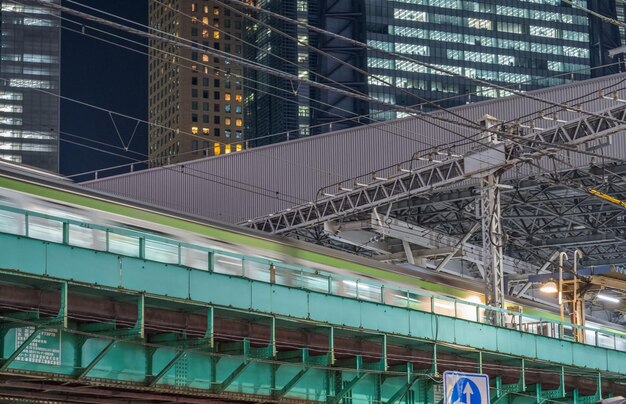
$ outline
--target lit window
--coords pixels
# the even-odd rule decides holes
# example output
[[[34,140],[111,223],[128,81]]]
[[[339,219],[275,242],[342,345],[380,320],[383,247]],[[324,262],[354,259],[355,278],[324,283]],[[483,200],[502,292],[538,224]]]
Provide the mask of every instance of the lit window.
[[[192,127],[191,130],[192,134],[198,134],[198,127]]]
[[[202,37],[205,38],[209,38],[209,31],[207,29],[203,29],[202,32]]]
[[[204,25],[208,25],[209,23],[208,17],[204,17],[202,18],[202,22]]]
[[[224,122],[226,126],[227,125],[231,125],[232,124],[231,119],[232,118],[225,118]]]
[[[236,94],[235,97],[235,101],[238,102],[242,102],[242,95],[240,94]]]
[[[238,152],[242,150],[242,144],[238,144],[234,145],[236,146],[236,151]]]
[[[192,12],[196,12],[197,10],[197,5],[196,3],[192,3],[191,6],[191,10]]]
[[[232,133],[231,129],[225,129],[224,134],[224,135],[226,138],[230,138],[231,137],[231,133]]]
[[[236,125],[237,127],[241,127],[242,125],[242,119],[236,119]]]
[[[227,93],[229,92],[225,93],[225,101],[231,101],[231,93]]]
[[[215,15],[219,15],[220,13],[219,7],[214,7],[213,10],[213,14]]]
[[[225,153],[227,154],[231,153],[231,146],[230,144],[226,144],[225,147]]]
[[[208,135],[209,133],[209,128],[206,128],[206,127],[202,129],[202,131],[204,135]]]
[[[209,13],[209,9],[208,5],[205,5],[203,8],[204,13],[207,14]]]
[[[205,54],[203,54],[202,57],[202,61],[205,62],[209,62],[209,56]]]
[[[213,34],[213,38],[217,40],[218,39],[220,39],[220,32],[218,31],[214,31]]]
[[[481,29],[486,29],[491,30],[492,28],[492,24],[491,20],[482,19],[474,18],[468,18],[468,27],[472,28]]]
[[[539,26],[530,26],[530,35],[545,37],[556,38],[557,36],[557,30],[558,29]]]
[[[215,142],[214,145],[214,155],[216,155],[216,156],[221,154],[221,147],[220,143]]]

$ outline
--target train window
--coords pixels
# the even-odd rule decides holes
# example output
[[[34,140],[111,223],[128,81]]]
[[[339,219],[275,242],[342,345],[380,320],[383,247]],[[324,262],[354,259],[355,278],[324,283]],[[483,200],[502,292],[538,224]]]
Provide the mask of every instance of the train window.
[[[132,236],[128,236],[110,232],[109,235],[109,252],[115,253],[123,255],[135,257],[139,257],[139,238]]]
[[[241,258],[227,256],[225,255],[216,254],[215,256],[213,270],[215,272],[232,275],[243,276],[243,267]]]
[[[209,267],[208,259],[209,253],[206,251],[201,250],[187,247],[181,247],[181,264],[185,266],[206,271]]]
[[[267,263],[247,260],[245,263],[245,271],[246,277],[255,280],[272,283],[276,283],[274,267],[268,261]]]
[[[69,228],[69,241],[71,245],[79,247],[102,251],[106,251],[106,231],[97,229],[88,228],[72,224]]]
[[[23,214],[0,210],[0,232],[13,234],[20,235],[25,235],[25,217]]]
[[[158,241],[146,239],[145,244],[145,258],[147,259],[156,261],[164,263],[177,264],[178,262],[178,248],[177,244]]]
[[[58,221],[34,216],[29,216],[28,223],[28,227],[29,237],[59,243],[63,243],[63,223]]]

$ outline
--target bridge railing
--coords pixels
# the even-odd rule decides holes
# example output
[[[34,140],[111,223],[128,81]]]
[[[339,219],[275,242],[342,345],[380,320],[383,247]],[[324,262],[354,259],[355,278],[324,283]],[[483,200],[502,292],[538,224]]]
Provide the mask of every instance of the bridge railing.
[[[626,351],[626,333],[593,327],[584,327],[544,317],[484,305],[478,302],[432,294],[424,291],[399,288],[321,270],[289,264],[275,260],[240,254],[203,245],[189,243],[144,231],[120,227],[116,225],[104,225],[88,222],[86,218],[74,216],[62,217],[0,204],[0,232],[83,248],[164,263],[184,266],[192,269],[248,278],[253,280],[394,306],[458,318],[479,323],[489,323],[487,312],[496,314],[503,326],[525,332],[555,338],[572,340],[576,328],[584,330],[586,344],[618,350]]]

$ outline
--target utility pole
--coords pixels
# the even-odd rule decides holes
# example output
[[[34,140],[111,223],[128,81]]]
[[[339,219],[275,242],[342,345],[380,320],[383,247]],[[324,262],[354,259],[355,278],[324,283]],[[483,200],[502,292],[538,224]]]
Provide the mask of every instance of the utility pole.
[[[501,225],[500,184],[499,185],[500,175],[495,171],[489,171],[480,177],[480,208],[479,212],[482,225],[483,259],[485,282],[485,291],[486,305],[504,309],[503,243],[504,239],[503,230]],[[497,165],[505,162],[504,146],[499,141],[495,131],[486,131],[480,142],[488,148],[472,156],[480,165]],[[489,310],[485,313],[490,324],[503,326],[503,316],[501,312]],[[479,122],[488,130],[498,125],[497,119],[486,114]]]

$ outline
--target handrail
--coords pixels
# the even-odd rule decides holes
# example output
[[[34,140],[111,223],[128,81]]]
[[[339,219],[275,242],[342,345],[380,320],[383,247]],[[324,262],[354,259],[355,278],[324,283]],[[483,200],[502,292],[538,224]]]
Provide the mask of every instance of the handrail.
[[[160,257],[147,256],[148,242],[155,242],[175,248],[176,263],[193,269],[219,272],[216,257],[229,257],[240,261],[240,273],[229,273],[230,275],[250,278],[254,275],[263,275],[262,269],[266,270],[269,283],[281,284],[294,287],[294,285],[280,282],[280,270],[287,270],[291,276],[300,276],[298,287],[309,290],[384,304],[459,318],[480,323],[485,321],[484,311],[497,312],[504,320],[508,317],[512,320],[505,324],[522,332],[529,332],[532,328],[542,335],[549,330],[549,325],[554,325],[550,337],[562,339],[568,338],[561,329],[581,329],[590,333],[594,336],[592,345],[601,346],[600,337],[612,337],[611,349],[618,349],[618,338],[624,342],[620,346],[621,350],[626,350],[626,333],[614,330],[601,329],[576,325],[566,321],[561,321],[490,306],[478,303],[406,288],[397,288],[317,269],[285,263],[280,261],[225,251],[215,248],[181,241],[144,231],[104,225],[66,218],[10,206],[0,205],[0,210],[23,216],[23,231],[17,233],[3,226],[0,212],[0,233],[17,234],[36,239],[28,229],[34,217],[60,223],[61,234],[55,234],[60,243],[77,246],[70,237],[72,225],[80,229],[104,231],[106,241],[103,250],[93,247],[89,249],[102,250],[120,255],[127,255],[158,262]],[[111,251],[111,235],[117,235],[137,240],[137,255],[129,255],[119,251]],[[206,254],[206,267],[200,268],[184,264],[183,253],[185,249]],[[303,279],[304,275],[326,281],[326,286],[322,288],[306,285]],[[253,264],[263,266],[251,269],[257,273],[246,273],[246,267]],[[223,264],[238,268],[238,262],[222,261]],[[337,291],[335,287],[338,281],[345,291]],[[460,313],[464,307],[470,307],[466,313]]]

